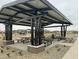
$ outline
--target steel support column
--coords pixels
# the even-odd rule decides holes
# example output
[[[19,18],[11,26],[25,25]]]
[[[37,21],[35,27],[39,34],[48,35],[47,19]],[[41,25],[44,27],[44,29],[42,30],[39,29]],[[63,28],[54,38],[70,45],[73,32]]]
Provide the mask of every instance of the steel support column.
[[[63,32],[62,29],[63,29],[61,25],[61,38],[63,36]]]
[[[40,23],[38,18],[36,18],[35,21],[35,44],[36,46],[39,45],[39,31],[40,27],[39,29],[39,23]]]
[[[41,35],[42,31],[42,26],[40,17],[39,16],[38,22],[39,30],[38,28],[39,36],[39,45],[43,44],[42,43],[42,33]]]
[[[40,17],[36,17],[32,20],[31,31],[31,44],[36,46],[42,44],[41,35],[41,19],[40,18],[42,17],[38,16]],[[35,27],[35,31],[34,28],[33,27]]]
[[[61,29],[61,37],[64,38],[66,37],[67,26],[63,26],[62,24]]]
[[[34,34],[33,36],[34,32],[34,19],[31,19],[31,45],[34,45]]]
[[[12,23],[10,21],[6,21],[5,26],[5,32],[6,40],[12,40]]]
[[[38,15],[37,11],[38,12],[37,10],[34,12],[35,16],[39,16],[37,17],[34,18],[34,24],[32,20],[31,31],[32,31],[31,36],[31,44],[37,46],[41,44],[42,44],[41,33],[41,25],[42,27],[41,22],[41,16]],[[35,27],[34,31],[33,28],[33,27]]]
[[[64,37],[66,37],[67,26],[64,26]]]
[[[65,38],[64,37],[64,27],[62,23],[61,30],[61,39]]]
[[[36,46],[42,44],[41,33],[42,32],[41,29],[42,31],[41,26],[41,19],[40,18],[42,17],[38,16],[40,17],[36,17],[32,19],[31,24],[31,44]],[[35,30],[34,28],[35,26]]]
[[[40,33],[39,37],[40,35],[40,39],[39,44],[42,44],[42,40],[44,40],[44,28],[45,27],[41,26]]]

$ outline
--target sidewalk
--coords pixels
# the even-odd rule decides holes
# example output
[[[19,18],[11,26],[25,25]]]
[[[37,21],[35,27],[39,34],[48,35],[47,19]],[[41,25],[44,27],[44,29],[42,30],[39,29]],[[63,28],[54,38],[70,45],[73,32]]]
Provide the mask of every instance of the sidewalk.
[[[62,59],[79,59],[77,58],[78,56],[78,41],[76,41],[69,50],[64,56]]]

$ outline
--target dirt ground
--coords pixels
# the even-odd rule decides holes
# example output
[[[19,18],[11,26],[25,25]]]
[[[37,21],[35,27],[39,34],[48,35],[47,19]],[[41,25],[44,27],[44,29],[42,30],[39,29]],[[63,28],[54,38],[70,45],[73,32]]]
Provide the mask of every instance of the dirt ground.
[[[71,32],[72,33],[67,33],[67,38],[71,38],[71,40],[75,41],[73,43],[67,42],[66,41],[55,45],[56,46],[53,46],[50,48],[49,49],[37,54],[34,54],[27,51],[27,44],[16,44],[9,46],[4,46],[0,45],[0,59],[63,59],[61,58],[66,59],[77,59],[77,51],[78,53],[77,48],[78,50],[77,46],[78,48],[77,44],[78,46],[77,42],[78,44],[77,39],[77,34],[75,34]],[[14,40],[15,40],[20,37],[20,35],[16,33],[14,34],[13,35]],[[53,33],[45,33],[46,38],[47,37],[51,37],[51,34]],[[0,34],[0,43],[2,40],[4,35],[2,34]],[[31,34],[27,35],[30,36],[30,35]]]
[[[3,50],[3,53],[2,52],[0,52],[0,59],[15,59],[16,58],[16,59],[53,59],[54,58],[54,59],[61,59],[64,55],[69,50],[70,46],[64,46],[64,45],[60,45],[58,44],[48,49],[49,49],[37,54],[31,53],[27,51],[27,49],[25,48],[23,51],[22,46],[23,48],[25,47],[28,47],[26,45],[20,44],[19,47],[17,43],[15,46],[14,45],[11,45],[11,46],[0,47],[0,51]],[[21,49],[18,49],[18,47],[21,48]],[[7,49],[7,47],[9,48]],[[25,46],[23,47],[23,46]],[[17,47],[17,48],[16,48]]]

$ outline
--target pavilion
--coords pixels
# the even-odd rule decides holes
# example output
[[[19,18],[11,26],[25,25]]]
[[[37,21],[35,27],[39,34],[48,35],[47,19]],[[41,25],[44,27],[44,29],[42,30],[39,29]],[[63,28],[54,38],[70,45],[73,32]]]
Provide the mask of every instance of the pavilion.
[[[53,27],[61,27],[61,37],[65,37],[66,36],[67,26],[72,25],[72,23],[66,18],[68,17],[66,17],[51,4],[46,0],[16,0],[16,1],[9,3],[3,6],[0,12],[0,23],[4,23],[5,25],[5,30],[6,42],[9,41],[13,40],[12,39],[12,26],[13,24],[16,25],[30,26],[31,28],[31,45],[36,46],[38,46],[42,44],[42,37],[44,33],[44,29],[45,27],[48,28],[50,27],[46,27],[47,25],[54,24],[62,24],[62,26],[58,25],[60,26],[50,26]]]

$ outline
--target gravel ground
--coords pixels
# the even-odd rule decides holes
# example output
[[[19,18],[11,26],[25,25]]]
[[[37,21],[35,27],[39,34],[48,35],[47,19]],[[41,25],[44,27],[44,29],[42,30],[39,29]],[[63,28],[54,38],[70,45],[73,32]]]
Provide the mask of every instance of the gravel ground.
[[[27,51],[27,45],[19,44],[20,45],[16,44],[15,46],[11,45],[13,46],[4,46],[0,47],[0,59],[62,59],[62,58],[67,51],[69,50],[70,46],[59,45],[59,44],[56,45],[52,47],[47,50],[37,54],[34,54]],[[16,47],[21,47],[21,49],[17,49]],[[25,51],[24,48],[22,51],[22,47],[25,47]]]

